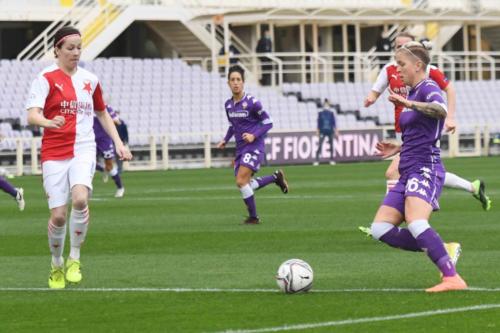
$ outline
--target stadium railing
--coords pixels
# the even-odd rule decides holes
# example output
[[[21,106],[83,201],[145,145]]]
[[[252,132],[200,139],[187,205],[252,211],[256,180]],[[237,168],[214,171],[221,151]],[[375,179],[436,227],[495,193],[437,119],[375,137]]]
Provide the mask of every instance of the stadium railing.
[[[380,67],[387,62],[379,59],[390,58],[393,53],[351,52],[274,52],[272,53],[255,53],[227,56],[222,65],[212,63],[212,58],[190,58],[182,59],[189,63],[197,63],[207,70],[218,71],[223,75],[227,74],[229,66],[239,62],[252,65],[249,69],[254,80],[264,74],[270,74],[273,81],[273,86],[280,86],[285,82],[317,83],[322,82],[365,82],[374,80]],[[435,52],[431,53],[433,63],[446,73],[451,80],[494,80],[500,77],[500,52],[453,51],[455,52]],[[267,62],[261,62],[258,58],[268,58]],[[267,65],[263,71],[263,65]]]
[[[147,144],[140,146],[134,146],[130,148],[136,158],[132,161],[124,163],[124,170],[134,171],[153,170],[164,170],[180,168],[205,168],[229,166],[231,162],[234,145],[229,144],[227,154],[217,155],[221,151],[216,150],[215,144],[225,133],[208,132],[204,133],[182,133],[158,135],[138,134],[131,133],[131,136],[147,138]],[[482,126],[476,125],[472,135],[461,135],[458,130],[454,133],[443,134],[443,141],[448,144],[443,150],[443,156],[452,158],[459,157],[486,156],[490,155],[490,135],[488,126]],[[26,174],[41,174],[39,151],[41,137],[15,138],[9,139],[15,142],[16,148],[15,152],[10,152],[10,156],[15,158],[13,173],[18,176]],[[183,145],[179,144],[172,144],[169,139],[174,136],[179,137],[194,136],[203,138],[198,144]],[[377,127],[382,130],[387,138],[394,127]],[[312,130],[307,128],[306,130],[281,130],[278,132],[299,133]],[[178,158],[170,158],[173,151],[182,151]],[[8,153],[3,153],[2,157],[6,157]]]

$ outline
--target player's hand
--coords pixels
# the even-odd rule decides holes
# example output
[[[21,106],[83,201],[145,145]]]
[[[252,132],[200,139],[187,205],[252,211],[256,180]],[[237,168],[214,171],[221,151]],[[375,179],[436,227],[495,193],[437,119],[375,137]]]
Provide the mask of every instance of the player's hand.
[[[56,116],[52,119],[50,119],[45,127],[46,128],[54,129],[58,129],[62,127],[65,123],[65,118],[62,116]]]
[[[251,143],[255,141],[255,136],[253,134],[249,133],[243,133],[242,137],[245,142],[247,143]]]
[[[125,146],[122,144],[116,145],[115,143],[117,154],[120,160],[124,161],[128,161],[132,160],[133,156],[129,149]]]
[[[368,107],[375,103],[376,100],[373,98],[369,96],[364,100],[364,107]]]
[[[225,149],[226,143],[223,139],[222,141],[221,141],[217,144],[217,148],[220,149]]]
[[[454,133],[456,129],[456,124],[455,119],[447,117],[445,121],[445,131],[447,132]]]
[[[395,93],[389,88],[388,91],[389,89],[390,94],[388,98],[389,101],[397,105],[401,105],[405,107],[410,107],[411,103],[410,101],[400,95]]]
[[[378,142],[376,145],[376,149],[379,151],[375,154],[385,159],[397,154],[400,150],[401,146],[393,143],[382,141],[384,142]]]

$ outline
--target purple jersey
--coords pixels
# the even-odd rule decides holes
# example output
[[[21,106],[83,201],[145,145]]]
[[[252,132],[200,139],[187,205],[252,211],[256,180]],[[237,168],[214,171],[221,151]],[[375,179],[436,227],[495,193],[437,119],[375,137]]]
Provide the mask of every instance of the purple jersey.
[[[401,174],[405,173],[418,167],[431,167],[435,165],[441,166],[439,142],[444,123],[444,119],[438,119],[432,118],[412,109],[405,108],[402,112],[400,118],[400,126],[402,130],[402,134],[403,144],[401,149],[399,169]],[[446,105],[440,88],[433,80],[425,79],[411,89],[407,99],[411,101],[440,104],[446,111]]]
[[[272,126],[272,121],[268,114],[263,110],[262,105],[256,98],[246,93],[245,96],[235,104],[232,98],[228,99],[225,103],[225,111],[230,124],[228,131],[225,138],[226,143],[234,134],[236,141],[237,155],[243,151],[255,150],[264,151],[264,143],[265,135]],[[251,143],[246,143],[241,136],[245,133],[252,133],[255,137],[255,141]]]
[[[96,142],[100,139],[105,137],[109,138],[108,134],[107,134],[99,121],[95,116],[94,118],[93,129],[95,134],[95,138]],[[109,114],[113,120],[119,119],[117,114],[110,106],[106,105],[106,110]]]

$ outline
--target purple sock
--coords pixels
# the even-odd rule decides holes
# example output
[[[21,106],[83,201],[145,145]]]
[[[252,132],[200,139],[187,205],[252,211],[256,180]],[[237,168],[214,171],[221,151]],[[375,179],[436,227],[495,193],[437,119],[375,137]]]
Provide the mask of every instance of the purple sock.
[[[272,183],[276,183],[276,179],[274,175],[269,175],[267,176],[259,177],[255,179],[257,182],[259,186],[258,188],[262,188]]]
[[[417,237],[416,241],[419,247],[426,252],[428,256],[434,263],[439,269],[442,272],[443,276],[448,277],[456,275],[456,271],[454,266],[444,246],[443,242],[438,233],[433,230],[432,228],[428,228]]]
[[[96,170],[100,172],[104,172],[104,167],[102,165],[98,164],[96,164]]]
[[[115,183],[117,187],[118,188],[122,188],[123,186],[121,180],[121,178],[119,174],[114,175],[116,176],[112,176],[112,178]]]
[[[250,217],[257,217],[256,207],[254,197],[253,195],[249,197],[244,199],[244,201],[247,207],[249,214]]]
[[[2,177],[0,177],[0,188],[5,192],[16,198],[17,194],[17,190],[6,180]]]
[[[409,251],[422,252],[422,249],[418,246],[417,242],[408,229],[396,227],[395,226],[380,238],[380,242],[381,241],[393,247],[398,248]]]

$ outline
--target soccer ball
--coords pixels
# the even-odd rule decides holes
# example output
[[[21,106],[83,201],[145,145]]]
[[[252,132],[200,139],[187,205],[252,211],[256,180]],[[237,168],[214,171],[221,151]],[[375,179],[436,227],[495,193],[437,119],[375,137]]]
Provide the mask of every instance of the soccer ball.
[[[282,292],[287,293],[291,293],[304,292],[308,291],[312,288],[313,278],[313,271],[310,265],[306,262],[302,260],[298,259],[290,259],[281,264],[278,270],[276,278],[277,283]]]

